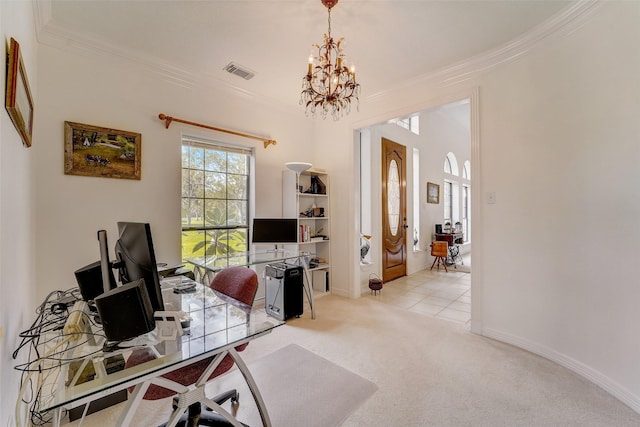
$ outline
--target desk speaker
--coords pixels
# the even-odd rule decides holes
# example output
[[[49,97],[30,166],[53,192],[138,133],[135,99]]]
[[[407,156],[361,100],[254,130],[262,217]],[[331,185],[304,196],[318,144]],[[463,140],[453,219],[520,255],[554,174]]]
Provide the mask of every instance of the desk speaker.
[[[79,269],[74,272],[83,300],[88,301],[92,300],[96,297],[104,292],[104,285],[102,277],[101,261],[97,261]],[[109,273],[111,277],[111,283],[115,283],[115,278],[112,270]]]
[[[127,340],[151,331],[155,328],[154,312],[143,278],[116,288],[102,294],[95,298],[95,303],[103,329],[108,341],[120,341]]]

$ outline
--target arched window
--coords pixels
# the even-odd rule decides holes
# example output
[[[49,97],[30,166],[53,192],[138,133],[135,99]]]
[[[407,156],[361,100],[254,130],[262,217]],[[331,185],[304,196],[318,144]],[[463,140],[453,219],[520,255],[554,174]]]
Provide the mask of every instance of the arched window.
[[[449,152],[446,157],[444,163],[444,172],[452,175],[459,176],[459,170],[457,160],[455,156],[452,152]]]
[[[470,161],[468,160],[464,162],[463,167],[463,178],[466,179],[470,180],[471,178],[470,165]]]

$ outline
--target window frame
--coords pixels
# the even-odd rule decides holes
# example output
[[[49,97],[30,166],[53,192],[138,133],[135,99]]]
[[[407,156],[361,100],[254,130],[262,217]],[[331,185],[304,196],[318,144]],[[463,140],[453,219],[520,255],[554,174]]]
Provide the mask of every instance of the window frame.
[[[187,135],[182,135],[181,140],[181,224],[181,257],[183,262],[190,258],[204,257],[205,261],[209,257],[227,253],[248,252],[251,246],[250,236],[255,200],[255,149],[222,141]],[[203,153],[203,162],[201,167],[193,165],[189,162],[193,159],[190,154],[185,154],[185,147],[193,147],[225,153],[225,171],[215,171],[207,168],[204,162],[207,154]],[[206,213],[205,205],[207,201],[224,201],[224,218],[225,224],[208,224],[205,219]],[[206,174],[224,174],[224,197],[206,196],[207,183]],[[189,194],[190,189],[185,193],[185,170],[194,171],[203,175],[201,194]],[[202,225],[195,225],[190,221],[185,224],[185,199],[189,199],[188,212],[191,208],[191,202],[195,200],[200,202],[202,210]],[[230,198],[228,193],[229,185],[228,176],[241,177],[246,178],[245,193],[241,198]],[[240,154],[246,156],[245,170],[240,173],[229,170],[228,154]],[[245,203],[240,215],[243,220],[242,223],[229,223],[229,201]],[[190,249],[184,244],[189,234],[195,232],[204,233],[202,241],[193,245],[192,254],[185,254]],[[211,234],[219,232],[221,230],[227,230],[226,236],[222,233],[222,242],[227,241],[224,251],[220,250],[221,246],[218,242],[218,238],[210,238],[216,240],[215,244],[207,246]],[[230,238],[229,232],[244,230],[244,242],[229,245]],[[190,156],[185,164],[185,155]],[[194,252],[197,247],[199,252]]]
[[[453,224],[453,181],[446,179],[443,182],[443,211],[444,221],[446,222],[448,221],[452,226]],[[447,215],[447,210],[449,210],[449,215]]]

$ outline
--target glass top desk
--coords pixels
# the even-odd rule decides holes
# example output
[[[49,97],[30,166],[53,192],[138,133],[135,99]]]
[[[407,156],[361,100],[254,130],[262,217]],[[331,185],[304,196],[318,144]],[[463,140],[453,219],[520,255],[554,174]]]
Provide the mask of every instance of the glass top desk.
[[[303,267],[305,279],[307,280],[303,280],[304,289],[311,309],[312,319],[315,319],[314,298],[308,271],[308,253],[289,250],[278,249],[276,250],[266,250],[246,252],[238,252],[227,254],[202,257],[188,258],[184,260],[194,266],[194,278],[204,284],[210,283],[216,273],[224,268],[231,266],[245,266],[249,267],[255,265],[285,262],[294,260],[299,265]]]
[[[149,385],[162,375],[200,360],[215,356],[211,364],[228,354],[232,357],[248,384],[265,426],[271,425],[264,402],[247,366],[234,347],[269,333],[284,322],[267,315],[265,310],[254,309],[215,292],[207,286],[196,284],[195,292],[178,294],[173,292],[171,287],[189,280],[184,277],[163,282],[165,306],[179,307],[191,317],[190,327],[180,336],[175,336],[175,331],[180,329],[177,320],[170,321],[175,327],[173,336],[165,336],[167,323],[157,321],[155,331],[130,341],[127,345],[155,343],[154,348],[158,357],[142,364],[108,373],[109,369],[108,363],[115,358],[126,359],[135,347],[104,350],[105,339],[99,328],[92,324],[92,333],[82,334],[78,342],[68,341],[61,331],[57,331],[58,336],[43,341],[49,349],[43,348],[41,354],[50,353],[57,356],[44,358],[39,364],[43,371],[35,381],[40,383],[40,397],[36,411],[42,414],[55,410],[54,425],[59,425],[63,409],[76,407],[115,392],[134,387],[118,420],[118,426],[128,426]],[[87,372],[87,368],[96,375],[87,380],[82,378],[82,374]],[[157,312],[156,317],[166,316],[168,312]],[[241,426],[235,419],[234,425]]]
[[[277,249],[279,250],[268,250],[245,252],[240,252],[202,257],[196,257],[184,259],[191,264],[194,265],[196,278],[206,284],[211,279],[214,274],[224,268],[231,266],[249,266],[263,264],[282,262],[295,259],[296,261],[308,255],[297,251]]]

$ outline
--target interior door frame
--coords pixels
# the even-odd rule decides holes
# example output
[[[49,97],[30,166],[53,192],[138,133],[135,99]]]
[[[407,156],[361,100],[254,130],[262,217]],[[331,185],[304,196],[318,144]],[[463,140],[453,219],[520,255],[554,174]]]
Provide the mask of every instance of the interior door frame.
[[[352,178],[355,186],[353,193],[351,213],[354,219],[350,228],[354,250],[348,251],[351,259],[349,263],[350,267],[349,275],[352,285],[344,295],[353,298],[358,298],[362,295],[361,290],[361,270],[359,253],[360,231],[359,227],[360,209],[360,193],[358,189],[360,178],[360,159],[359,150],[361,133],[388,119],[399,116],[404,113],[409,114],[416,111],[426,110],[464,99],[470,99],[470,129],[471,151],[471,185],[473,193],[471,200],[471,207],[472,239],[471,254],[473,261],[473,268],[471,278],[471,333],[483,334],[483,322],[484,308],[482,304],[483,299],[484,259],[481,249],[484,241],[483,237],[484,233],[481,224],[483,224],[482,195],[484,190],[481,180],[482,165],[481,161],[480,126],[480,95],[478,85],[464,88],[437,95],[418,106],[414,106],[403,112],[396,111],[393,115],[379,115],[352,123],[353,138],[352,167]]]

